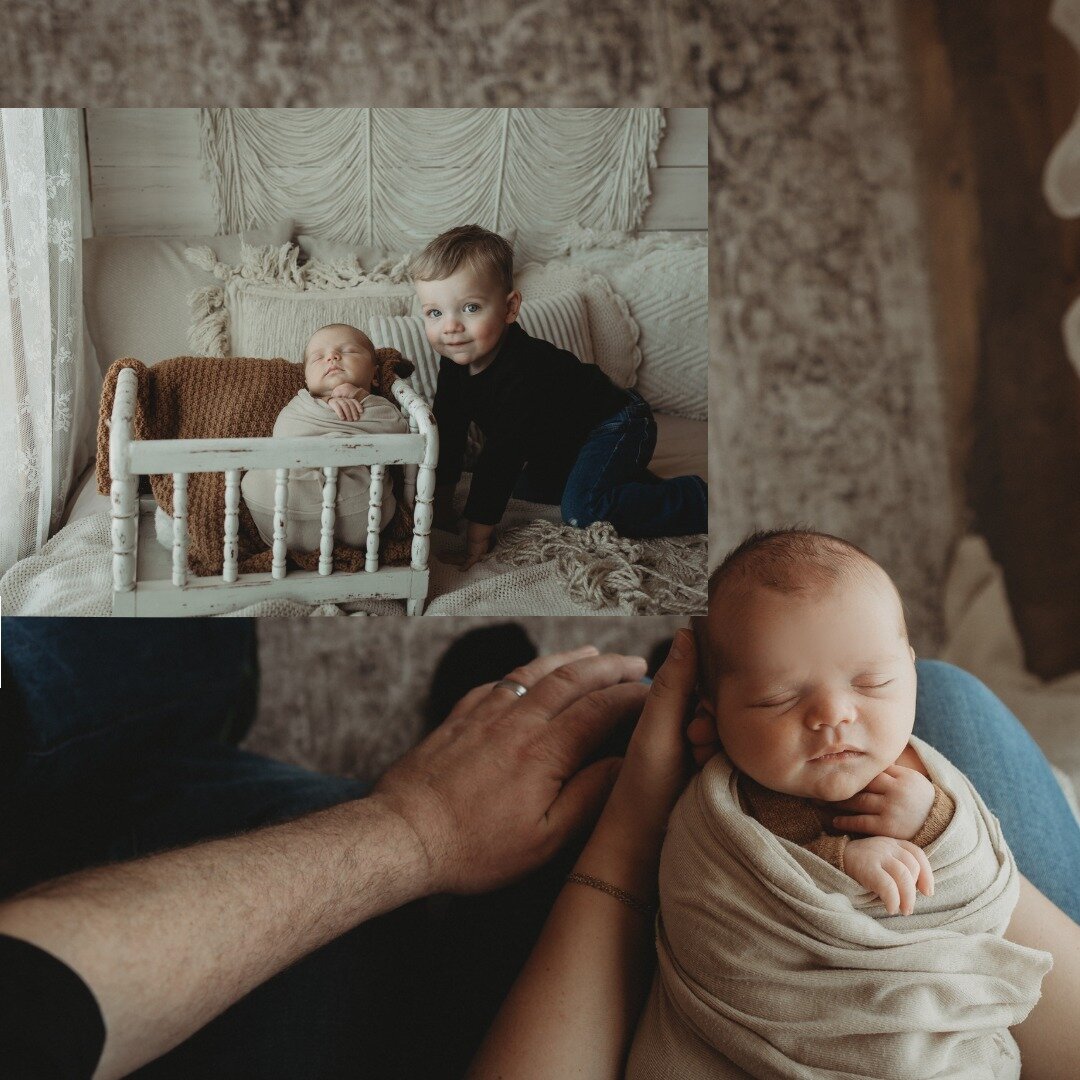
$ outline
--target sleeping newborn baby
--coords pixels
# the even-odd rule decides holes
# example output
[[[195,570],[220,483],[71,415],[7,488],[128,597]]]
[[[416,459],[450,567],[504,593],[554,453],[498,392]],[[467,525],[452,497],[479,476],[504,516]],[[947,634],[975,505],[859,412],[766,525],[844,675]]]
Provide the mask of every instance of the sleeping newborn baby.
[[[393,403],[370,392],[376,369],[374,345],[363,332],[348,324],[333,324],[320,328],[308,341],[303,355],[306,389],[302,389],[277,416],[273,431],[274,437],[408,433],[408,424]],[[289,473],[286,524],[287,548],[306,553],[320,549],[323,474],[319,468],[293,468]],[[355,547],[365,546],[371,471],[367,466],[352,466],[339,469],[335,539]],[[263,541],[272,545],[275,477],[274,470],[254,470],[245,474],[240,488]],[[396,510],[392,487],[388,477],[382,491],[380,529],[387,525]]]
[[[702,704],[714,717],[723,749],[691,783],[673,812],[661,860],[657,974],[631,1053],[627,1077],[766,1076],[1019,1076],[1018,1051],[1008,1029],[1022,1020],[1036,1003],[1050,957],[1006,942],[1002,936],[1018,897],[1018,871],[995,820],[964,775],[914,735],[916,669],[898,592],[886,573],[865,553],[840,539],[804,530],[756,534],[732,553],[710,579],[708,616],[696,621]]]

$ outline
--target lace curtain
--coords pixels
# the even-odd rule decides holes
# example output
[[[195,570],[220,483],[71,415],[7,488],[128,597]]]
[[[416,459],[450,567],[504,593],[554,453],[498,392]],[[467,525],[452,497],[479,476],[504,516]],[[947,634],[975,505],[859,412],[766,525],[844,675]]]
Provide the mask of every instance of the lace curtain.
[[[506,235],[514,231],[519,261],[548,258],[563,251],[565,234],[575,226],[626,232],[639,226],[649,201],[649,175],[664,124],[662,110],[653,108],[477,109],[235,109],[201,109],[202,154],[209,172],[221,232],[232,232],[283,218],[293,218],[298,233],[396,251],[411,251],[451,225],[475,222]]]
[[[0,534],[0,572],[39,549],[57,525],[76,477],[92,456],[101,381],[93,351],[85,336],[82,309],[81,248],[82,232],[78,109],[1,109],[0,114],[0,234],[4,273],[0,312],[0,487],[4,521]]]

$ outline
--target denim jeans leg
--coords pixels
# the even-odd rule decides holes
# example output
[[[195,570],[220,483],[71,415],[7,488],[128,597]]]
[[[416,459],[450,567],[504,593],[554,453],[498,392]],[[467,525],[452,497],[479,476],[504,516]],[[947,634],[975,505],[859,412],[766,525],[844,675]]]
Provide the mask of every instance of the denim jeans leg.
[[[567,477],[562,504],[563,519],[569,524],[584,528],[596,521],[608,520],[621,535],[631,537],[657,537],[707,532],[707,487],[699,476],[684,476],[660,480],[648,473],[647,467],[655,448],[657,432],[651,409],[638,395],[628,392],[632,396],[630,404],[591,431]]]
[[[965,671],[940,661],[919,660],[915,734],[936,748],[967,775],[999,822],[1022,873],[1046,896],[1075,920],[1080,923],[1080,828],[1043,753],[1018,720],[984,684]]]

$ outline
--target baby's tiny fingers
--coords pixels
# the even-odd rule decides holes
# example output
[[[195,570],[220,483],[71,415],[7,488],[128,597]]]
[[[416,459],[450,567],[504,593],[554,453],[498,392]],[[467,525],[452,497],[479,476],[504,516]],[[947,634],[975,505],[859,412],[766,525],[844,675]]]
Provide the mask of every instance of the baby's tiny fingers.
[[[876,892],[885,907],[887,913],[891,915],[897,914],[900,906],[900,897],[896,882],[884,869],[879,867],[874,877],[874,883],[872,891]]]
[[[868,835],[882,835],[883,826],[881,816],[872,814],[862,814],[858,815],[845,815],[833,817],[833,827],[844,832],[860,833]]]
[[[908,867],[901,859],[897,858],[890,866],[889,871],[890,875],[897,885],[899,896],[899,913],[906,915],[913,914],[915,902],[915,883],[914,876]]]
[[[886,802],[885,796],[873,793],[862,792],[844,801],[833,804],[839,809],[851,811],[857,813],[880,813]]]

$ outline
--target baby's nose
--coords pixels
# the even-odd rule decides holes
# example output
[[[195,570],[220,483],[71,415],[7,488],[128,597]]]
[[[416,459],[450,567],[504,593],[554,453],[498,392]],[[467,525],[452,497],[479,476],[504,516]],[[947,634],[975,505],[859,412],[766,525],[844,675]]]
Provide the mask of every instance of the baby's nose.
[[[835,693],[820,695],[811,707],[809,714],[812,726],[817,727],[834,727],[853,719],[853,711],[850,699],[842,694]]]

